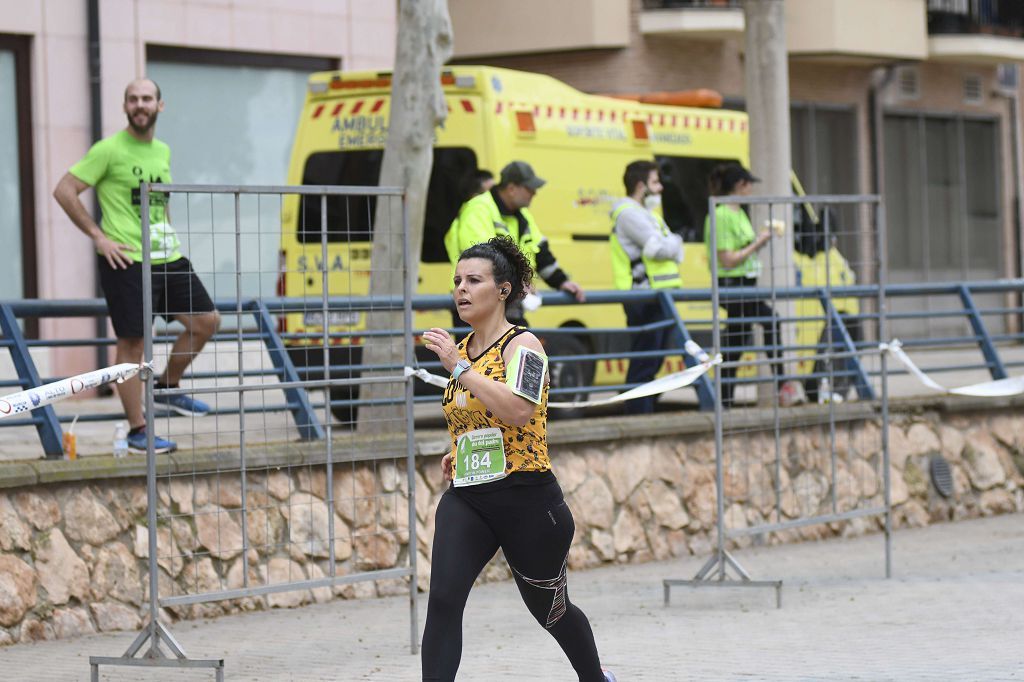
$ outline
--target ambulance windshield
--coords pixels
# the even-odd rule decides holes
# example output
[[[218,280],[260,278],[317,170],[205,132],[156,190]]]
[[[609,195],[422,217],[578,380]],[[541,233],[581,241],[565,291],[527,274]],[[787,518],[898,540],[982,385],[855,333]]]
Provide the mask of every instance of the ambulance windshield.
[[[477,157],[471,149],[436,147],[434,151],[433,167],[428,187],[422,256],[424,262],[443,262],[447,260],[443,244],[444,235],[465,199],[467,181],[477,169]],[[321,196],[307,196],[302,199],[296,238],[301,243],[319,243],[321,239],[321,207],[327,205],[327,242],[367,242],[372,240],[376,198],[364,196],[328,196],[325,201]],[[304,167],[302,184],[309,185],[378,186],[384,150],[360,150],[317,152],[309,156]]]
[[[703,224],[706,216],[709,192],[708,183],[711,170],[718,164],[730,161],[726,159],[702,158],[658,155],[654,158],[658,164],[660,178],[664,187],[662,197],[663,214],[666,222],[671,230],[681,235],[685,242],[703,242]]]

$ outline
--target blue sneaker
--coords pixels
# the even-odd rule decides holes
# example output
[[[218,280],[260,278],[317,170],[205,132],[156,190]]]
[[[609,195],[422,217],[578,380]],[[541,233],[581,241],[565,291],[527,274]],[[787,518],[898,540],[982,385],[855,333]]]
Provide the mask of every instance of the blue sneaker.
[[[205,403],[183,394],[176,395],[154,395],[154,405],[175,412],[184,416],[188,416],[199,417],[204,416],[210,412],[210,407]]]
[[[127,437],[128,449],[133,452],[142,453],[147,453],[147,439],[146,432],[144,429],[134,433],[130,433]],[[154,436],[154,450],[155,454],[162,454],[176,451],[177,447],[176,443],[158,436]]]
[[[604,673],[605,682],[617,682],[617,679],[614,674],[610,671],[606,669],[602,669],[603,675]]]

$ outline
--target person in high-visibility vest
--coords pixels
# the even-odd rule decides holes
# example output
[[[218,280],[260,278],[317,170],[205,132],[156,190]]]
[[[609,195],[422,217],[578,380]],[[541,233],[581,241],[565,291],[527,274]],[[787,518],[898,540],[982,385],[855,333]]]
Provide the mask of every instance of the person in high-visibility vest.
[[[623,290],[677,288],[682,286],[679,265],[685,256],[681,236],[670,231],[664,219],[652,210],[660,205],[662,186],[656,164],[650,161],[640,160],[627,165],[623,179],[627,195],[614,204],[611,215],[614,225],[610,242],[614,287]],[[668,319],[668,314],[658,301],[624,303],[628,326],[635,327]],[[629,384],[644,383],[654,378],[663,361],[663,357],[630,358],[626,379]],[[632,352],[662,350],[673,330],[668,326],[654,330],[635,333]],[[625,402],[626,414],[654,413],[657,395]]]
[[[743,355],[743,346],[751,345],[753,319],[762,326],[766,354],[771,362],[771,370],[779,382],[779,404],[785,407],[805,401],[802,385],[794,380],[784,380],[785,372],[782,360],[780,322],[775,310],[763,298],[752,296],[746,298],[727,298],[720,304],[728,316],[721,337],[722,355],[726,365],[721,368],[722,407],[734,406],[736,363]],[[767,246],[773,236],[779,237],[784,233],[767,226],[756,233],[740,202],[717,205],[715,213],[716,233],[715,244],[716,254],[711,253],[710,216],[705,219],[704,234],[709,259],[717,257],[717,282],[721,288],[757,287],[761,268],[758,252]],[[709,178],[709,191],[712,196],[750,196],[754,182],[760,182],[750,171],[737,163],[726,163],[714,167]]]
[[[502,169],[498,184],[470,199],[463,205],[444,238],[445,249],[454,270],[460,256],[465,249],[499,235],[509,235],[525,255],[539,277],[552,288],[570,293],[578,302],[585,302],[585,292],[560,267],[528,207],[536,193],[545,183],[525,161],[513,161]],[[523,306],[518,302],[508,310],[510,322],[525,325]],[[456,326],[464,326],[456,311],[453,320]]]

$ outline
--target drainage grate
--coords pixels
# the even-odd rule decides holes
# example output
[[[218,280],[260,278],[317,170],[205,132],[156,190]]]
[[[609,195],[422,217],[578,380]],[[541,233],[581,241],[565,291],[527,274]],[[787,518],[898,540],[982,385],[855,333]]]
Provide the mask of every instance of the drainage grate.
[[[934,454],[930,460],[930,473],[932,482],[936,490],[944,497],[948,498],[953,494],[954,490],[951,469],[949,464],[941,454]]]

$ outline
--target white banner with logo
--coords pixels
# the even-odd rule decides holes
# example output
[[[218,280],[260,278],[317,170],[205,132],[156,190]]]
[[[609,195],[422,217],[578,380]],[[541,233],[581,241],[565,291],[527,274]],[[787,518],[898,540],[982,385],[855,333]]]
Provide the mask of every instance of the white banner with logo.
[[[138,364],[124,363],[78,375],[30,389],[0,397],[0,419],[16,414],[21,414],[45,406],[107,383],[114,382],[120,383],[138,373],[143,366]]]

